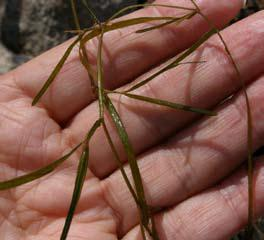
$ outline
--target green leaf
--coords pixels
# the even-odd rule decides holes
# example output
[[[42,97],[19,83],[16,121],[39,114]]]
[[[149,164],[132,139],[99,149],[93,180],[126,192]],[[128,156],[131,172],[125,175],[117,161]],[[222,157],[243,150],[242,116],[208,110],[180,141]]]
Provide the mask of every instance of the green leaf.
[[[200,114],[211,116],[215,116],[218,115],[214,112],[207,110],[190,106],[177,103],[175,103],[164,100],[153,98],[148,97],[140,95],[137,95],[128,93],[124,92],[126,93],[119,93],[131,98],[138,100],[154,104],[171,108],[176,110],[180,110],[197,113]]]
[[[24,184],[31,182],[44,176],[50,173],[58,167],[70,157],[82,144],[83,143],[80,143],[67,154],[59,159],[48,165],[38,170],[34,171],[33,172],[20,177],[14,178],[14,179],[2,182],[0,182],[0,190],[5,190],[17,187]]]
[[[87,0],[82,0],[83,5],[85,6],[94,22],[95,23],[99,24],[99,25],[101,24],[100,21],[92,9],[90,5]]]
[[[99,114],[101,119],[103,119],[104,115],[104,75],[102,57],[103,39],[104,32],[104,28],[101,29],[101,34],[99,38],[98,52],[97,57],[97,78],[98,92],[99,110],[100,113]]]
[[[87,53],[84,40],[82,38],[80,41],[79,52],[79,54],[80,60],[82,64],[85,68],[88,74],[88,75],[93,92],[96,96],[95,88],[96,90],[96,85],[95,81],[96,77],[95,70],[94,72],[89,62],[88,54]]]
[[[88,165],[88,159],[89,153],[88,146],[85,146],[85,147],[81,156],[78,168],[77,177],[76,175],[75,185],[72,198],[71,203],[67,216],[64,226],[61,236],[60,240],[65,240],[67,237],[71,224],[76,207],[80,198],[81,193],[82,189],[85,179],[87,173]]]
[[[189,19],[194,16],[194,15],[198,13],[197,12],[193,12],[193,13],[185,15],[185,16],[172,19],[168,21],[166,21],[166,22],[152,27],[146,28],[136,31],[136,33],[143,33],[158,29],[159,29],[166,26],[171,24],[176,23],[177,25],[181,23],[185,20]]]
[[[59,62],[54,69],[48,79],[44,84],[41,89],[38,93],[33,100],[32,104],[33,106],[37,104],[40,99],[45,93],[49,87],[53,82],[56,77],[62,68],[63,66],[70,54],[75,45],[79,42],[82,36],[81,34],[80,36],[78,36],[76,40],[70,45]]]
[[[147,240],[147,239],[144,226],[141,218],[140,220],[140,228],[143,240]]]
[[[138,83],[127,90],[126,92],[130,92],[144,85],[152,80],[161,74],[176,66],[182,61],[190,55],[196,50],[208,39],[214,34],[216,33],[216,30],[213,28],[202,36],[201,38],[188,49],[179,56],[172,62],[163,68],[146,79]]]
[[[101,125],[102,123],[102,119],[98,119],[93,125],[89,132],[87,134],[86,138],[84,142],[87,142],[85,143],[89,142],[92,137],[96,131]]]
[[[80,28],[80,24],[76,8],[76,4],[75,1],[77,0],[71,0],[71,6],[74,19],[75,25],[77,29],[78,30],[82,29]]]
[[[75,180],[75,184],[74,188],[71,202],[70,206],[65,222],[63,230],[61,236],[60,240],[65,240],[67,237],[76,208],[81,195],[81,193],[86,176],[88,167],[89,151],[89,147],[88,145],[91,138],[94,134],[95,132],[101,124],[102,123],[101,118],[94,123],[94,124],[88,133],[86,137],[86,139],[84,143],[84,148],[79,162],[76,179]]]
[[[142,223],[144,226],[148,226],[150,218],[150,212],[146,201],[145,196],[142,180],[139,168],[136,159],[132,145],[130,142],[128,135],[120,117],[109,97],[106,94],[105,99],[105,105],[114,123],[123,146],[127,155],[129,165],[131,169],[133,180],[134,182],[137,195],[138,203],[139,201],[141,211]]]
[[[85,43],[89,41],[91,39],[95,37],[100,35],[102,30],[102,26],[104,29],[104,33],[119,29],[124,28],[135,25],[146,23],[154,21],[163,21],[175,19],[175,17],[138,17],[140,18],[135,18],[123,20],[117,22],[111,23],[105,24],[107,23],[102,23],[101,25],[97,25],[93,27],[93,30],[83,37],[83,43]]]
[[[89,62],[89,60],[88,55],[86,51],[85,46],[82,42],[82,39],[80,45],[79,50],[79,54],[80,60],[82,64],[86,70],[87,71],[91,86],[94,92],[95,92],[95,87],[96,89],[95,85],[96,86],[94,81],[95,77],[95,74]]]
[[[131,183],[130,182],[128,177],[126,173],[122,162],[114,144],[112,139],[106,126],[104,122],[103,125],[103,126],[106,137],[113,153],[118,166],[129,190],[137,205],[140,207],[139,205],[140,205],[137,198],[137,194],[135,192]]]
[[[25,175],[6,181],[2,182],[0,182],[0,191],[2,190],[6,190],[17,187],[24,184],[31,182],[44,176],[52,172],[69,158],[83,143],[84,142],[82,142],[77,145],[68,153],[62,157],[48,165],[44,167]],[[101,120],[97,120],[87,135],[85,141],[89,140],[92,136],[96,130],[101,124]]]
[[[107,25],[106,26],[106,31],[109,31],[124,28],[131,26],[132,26],[145,23],[156,21],[166,21],[175,20],[175,17],[139,17],[137,18],[133,18],[120,21],[112,23],[110,23]]]
[[[157,230],[155,220],[153,214],[151,217],[151,223],[152,227],[151,231],[153,240],[159,240],[159,236]]]

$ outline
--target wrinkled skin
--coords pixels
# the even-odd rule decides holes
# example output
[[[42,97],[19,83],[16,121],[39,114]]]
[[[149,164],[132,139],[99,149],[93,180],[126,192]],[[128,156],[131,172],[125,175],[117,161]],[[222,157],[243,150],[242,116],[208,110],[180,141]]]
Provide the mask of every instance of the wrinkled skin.
[[[169,71],[135,92],[136,93],[205,108],[211,108],[218,112],[218,116],[209,118],[180,111],[174,111],[146,104],[115,95],[111,96],[123,120],[136,152],[149,204],[159,210],[155,216],[158,232],[162,240],[189,239],[227,239],[247,223],[247,182],[245,166],[239,167],[247,158],[247,129],[245,101],[235,71],[218,38],[214,36],[191,56],[187,60],[206,60],[205,64],[185,65]],[[69,44],[65,43],[11,72],[0,77],[0,165],[0,177],[2,181],[27,173],[44,166],[66,153],[77,143],[81,141],[96,119],[98,112],[98,104],[94,99],[85,69],[81,65],[78,59],[78,48],[75,49],[54,83],[37,106],[31,107],[32,100]],[[110,240],[114,239],[133,240],[141,240],[136,207],[117,167],[113,156],[100,128],[91,141],[90,169],[85,182],[81,198],[70,231],[68,240]],[[0,193],[0,235],[2,240],[45,240],[59,240],[70,202],[80,152],[76,152],[70,159],[52,173],[34,182]],[[184,50],[196,40],[208,29],[207,24],[197,16],[179,26],[171,26],[142,35],[128,34],[126,30],[109,33],[105,35],[104,62],[107,87],[112,89],[121,88],[126,84],[132,84],[135,79],[156,65]],[[263,145],[264,121],[263,93],[264,89],[263,67],[264,61],[264,12],[260,12],[223,30],[223,35],[241,72],[242,80],[246,82],[252,110],[253,119],[254,151]],[[242,5],[241,0],[203,0],[198,2],[203,12],[219,27],[223,26],[236,15]],[[255,192],[256,217],[264,213],[264,167],[259,160],[256,165]],[[138,11],[129,16],[149,15],[166,15],[175,14],[176,10],[152,9]],[[107,125],[124,163],[126,158],[112,124],[107,120]],[[92,65],[96,59],[96,39],[87,46]],[[219,105],[230,94],[235,94],[233,98]],[[176,3],[179,5],[191,5],[183,0]],[[175,3],[171,0],[165,3]]]

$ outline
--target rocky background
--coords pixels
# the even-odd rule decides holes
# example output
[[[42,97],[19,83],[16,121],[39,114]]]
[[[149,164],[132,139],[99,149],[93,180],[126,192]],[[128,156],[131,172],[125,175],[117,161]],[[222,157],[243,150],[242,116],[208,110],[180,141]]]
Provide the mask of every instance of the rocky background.
[[[64,32],[65,30],[74,29],[74,22],[72,16],[70,0],[0,0],[0,74],[9,70],[25,61],[58,44],[72,36]],[[97,14],[101,21],[108,18],[119,9],[129,5],[130,5],[145,1],[135,0],[88,0],[91,6]],[[78,10],[83,28],[91,25],[91,21],[89,18],[86,10],[81,3],[81,0],[77,0],[77,5],[80,6]]]
[[[68,39],[71,35],[64,32],[65,30],[74,29],[74,24],[69,0],[0,0],[0,74],[5,72],[26,61],[46,50]],[[129,5],[145,2],[147,0],[87,0],[102,21],[106,19],[119,9]],[[258,10],[264,6],[263,0],[249,0],[248,8],[242,11],[240,17],[244,17],[249,14]],[[78,6],[80,6],[78,10],[83,27],[89,26],[91,22],[84,7],[82,7],[81,0],[77,0]]]
[[[72,36],[64,32],[66,30],[75,29],[69,0],[0,0],[0,74],[5,72],[60,43]],[[102,21],[108,18],[119,9],[129,5],[145,2],[147,0],[88,0],[91,6]],[[264,0],[248,0],[248,4],[247,8],[243,9],[237,18],[238,20],[264,8]],[[90,26],[91,22],[84,7],[79,7],[78,12],[82,23],[82,27],[86,27]],[[233,240],[245,240],[244,231],[242,231],[231,239]],[[260,218],[258,226],[264,231],[264,220]],[[258,237],[257,233],[253,240],[264,239]],[[77,0],[78,6],[82,6],[81,0]],[[262,149],[256,154],[263,154],[264,150]]]

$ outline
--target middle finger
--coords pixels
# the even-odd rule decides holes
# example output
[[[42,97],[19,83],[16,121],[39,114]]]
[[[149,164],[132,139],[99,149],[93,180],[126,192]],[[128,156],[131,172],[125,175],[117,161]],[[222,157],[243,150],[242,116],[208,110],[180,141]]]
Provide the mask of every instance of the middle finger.
[[[204,64],[195,65],[184,65],[179,68],[173,69],[155,79],[147,86],[139,89],[136,93],[205,108],[212,107],[240,88],[241,83],[237,78],[234,68],[217,37],[215,36],[185,61],[198,60],[207,60],[208,62]],[[172,111],[165,108],[156,107],[148,104],[143,104],[134,100],[132,101],[124,97],[113,96],[115,102],[125,125],[136,153],[139,154],[162,140],[192,121],[197,115],[179,111]],[[224,38],[232,51],[232,54],[239,67],[243,81],[248,83],[263,72],[264,55],[262,53],[264,34],[257,29],[264,27],[261,21],[263,13],[259,13],[230,27],[223,31]],[[103,131],[98,131],[92,140],[91,159],[90,166],[95,175],[102,178],[108,175],[117,168],[113,155],[105,137]],[[80,142],[83,138],[85,133],[97,118],[98,104],[95,102],[79,114],[64,132],[76,142]],[[108,124],[111,133],[122,160],[126,161],[126,156],[113,126]],[[254,50],[258,47],[258,51]]]

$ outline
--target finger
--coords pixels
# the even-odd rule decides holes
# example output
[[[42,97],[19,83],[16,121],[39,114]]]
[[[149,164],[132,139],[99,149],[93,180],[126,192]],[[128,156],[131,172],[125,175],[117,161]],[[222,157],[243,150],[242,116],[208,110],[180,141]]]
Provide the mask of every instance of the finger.
[[[204,108],[210,108],[217,104],[236,91],[241,87],[241,83],[237,78],[234,68],[217,37],[214,37],[186,61],[199,60],[208,60],[206,64],[191,65],[191,66],[186,65],[171,70],[151,82],[146,86],[135,92],[141,95],[153,97]],[[129,99],[125,97],[114,96],[114,101],[128,132],[131,141],[137,154],[141,153],[181,129],[197,117],[197,115],[188,113],[181,111],[174,111]],[[232,54],[239,67],[243,81],[248,83],[263,72],[264,55],[262,54],[264,34],[259,29],[264,27],[262,20],[264,13],[259,13],[254,16],[234,25],[223,31],[224,38],[232,51]],[[94,138],[93,144],[94,148],[91,151],[92,160],[90,167],[97,176],[101,177],[108,176],[116,167],[115,161],[107,142],[102,131],[99,131]],[[65,130],[74,141],[78,142],[83,138],[85,133],[97,117],[97,103],[94,103],[77,115],[68,129]],[[123,149],[113,126],[108,124],[116,146],[120,153],[121,159],[125,161],[126,157],[122,149]],[[260,51],[254,51],[257,47]]]
[[[221,240],[228,239],[247,224],[247,205],[248,199],[247,194],[247,177],[245,167],[242,168],[226,180],[218,184],[214,187],[199,194],[181,203],[177,206],[156,216],[156,223],[161,240],[187,239],[192,240],[204,240],[208,239],[213,240]],[[262,216],[264,212],[264,190],[263,186],[264,182],[264,165],[260,162],[264,160],[263,156],[258,162],[257,166],[255,188],[255,200],[256,218]],[[122,240],[141,240],[139,227],[136,227],[125,236]]]
[[[245,100],[242,92],[239,97],[224,105],[218,111],[218,116],[199,123],[192,126],[162,145],[151,150],[143,155],[139,159],[139,165],[144,183],[149,205],[155,208],[165,208],[176,204],[214,184],[232,171],[244,161],[247,157],[247,113]],[[122,219],[122,229],[124,233],[137,222],[137,208],[125,183],[120,172],[117,171],[103,182],[107,198],[113,209],[116,209]],[[264,145],[263,135],[264,133],[264,106],[260,104],[264,99],[263,95],[264,87],[264,76],[248,89],[252,111],[253,121],[253,145],[255,150]],[[126,169],[128,173],[128,166]]]
[[[189,46],[192,43],[204,32],[208,29],[207,25],[200,17],[196,17],[189,21],[177,27],[170,26],[160,30],[153,31],[148,34],[136,35],[130,35],[128,30],[122,30],[109,33],[105,37],[104,56],[105,72],[107,87],[114,88],[123,84],[129,81],[154,65],[159,63],[166,58],[175,54]],[[65,121],[82,109],[93,100],[93,96],[87,74],[78,57],[78,46],[73,51],[57,78],[41,101],[48,110],[53,118],[58,121]],[[40,89],[72,40],[46,53],[17,69],[6,77],[10,77],[11,81],[15,81],[17,86],[22,89],[25,93],[33,98]],[[217,25],[222,26],[235,16],[242,4],[240,0],[223,0],[216,4],[214,0],[204,0],[199,3],[203,10]],[[162,8],[148,8],[139,11],[128,16],[129,18],[143,16],[164,16],[178,13],[170,9]],[[97,52],[96,41],[92,41],[87,47],[91,64],[95,65]],[[182,6],[190,5],[189,1],[183,0],[176,2]],[[157,3],[175,4],[175,1],[168,0],[166,1],[157,1]]]

